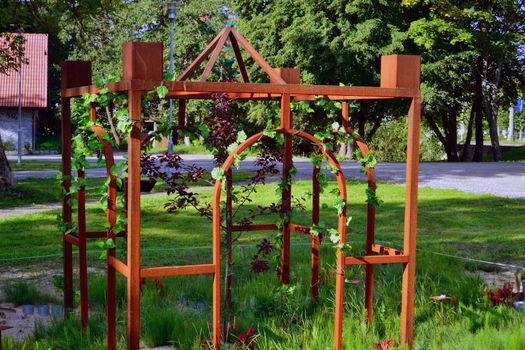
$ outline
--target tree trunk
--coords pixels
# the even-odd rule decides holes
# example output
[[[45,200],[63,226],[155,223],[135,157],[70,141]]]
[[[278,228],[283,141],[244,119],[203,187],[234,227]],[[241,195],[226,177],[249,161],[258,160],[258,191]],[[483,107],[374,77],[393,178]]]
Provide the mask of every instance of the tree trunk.
[[[448,114],[449,116],[448,120],[448,124],[446,136],[446,141],[447,145],[446,149],[447,153],[447,160],[450,162],[455,162],[459,161],[457,147],[457,110],[454,108],[449,108]]]
[[[482,98],[481,77],[480,72],[482,68],[481,58],[478,58],[476,66],[474,70],[475,76],[475,101],[473,106],[475,115],[475,127],[476,131],[475,134],[476,144],[473,157],[473,161],[478,162],[483,162],[483,117],[481,105]]]
[[[439,111],[442,121],[444,133],[440,130],[433,116],[428,113],[425,114],[428,121],[430,127],[434,133],[445,149],[447,156],[447,161],[452,162],[456,162],[460,159],[458,158],[457,145],[457,111],[450,107],[448,111]]]
[[[494,83],[488,79],[488,61],[483,60],[482,89],[482,95],[483,99],[482,101],[483,109],[487,119],[489,127],[489,133],[491,141],[492,152],[494,161],[501,161],[501,151],[499,143],[499,136],[497,123],[498,105],[498,101],[497,92],[498,88],[497,81]]]
[[[514,107],[512,104],[509,108],[509,120],[508,131],[507,140],[509,141],[513,141],[514,139]]]
[[[16,181],[12,173],[8,160],[6,156],[5,151],[2,140],[0,135],[0,191],[4,191],[8,189],[12,188],[16,186]]]
[[[472,106],[468,122],[466,139],[465,140],[462,151],[461,160],[462,162],[466,162],[471,160],[472,158],[470,157],[469,150],[472,137],[473,129],[474,114],[475,106],[474,107],[475,101]]]
[[[346,142],[341,144],[338,151],[338,155],[342,157],[345,157],[347,153],[347,146],[348,142]]]

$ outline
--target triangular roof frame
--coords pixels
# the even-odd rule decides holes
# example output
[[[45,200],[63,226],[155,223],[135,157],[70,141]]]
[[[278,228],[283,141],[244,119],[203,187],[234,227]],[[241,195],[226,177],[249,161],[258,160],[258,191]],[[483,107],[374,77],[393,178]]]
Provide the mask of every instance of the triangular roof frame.
[[[206,82],[213,67],[228,38],[230,39],[235,56],[243,80],[246,84],[250,82],[240,49],[241,46],[254,60],[259,66],[264,71],[268,74],[272,83],[281,84],[287,84],[285,80],[272,68],[249,42],[240,34],[238,30],[230,26],[225,26],[219,33],[198,56],[181,74],[176,81],[186,81],[192,75],[205,59],[210,56],[206,66],[199,79],[200,82]]]

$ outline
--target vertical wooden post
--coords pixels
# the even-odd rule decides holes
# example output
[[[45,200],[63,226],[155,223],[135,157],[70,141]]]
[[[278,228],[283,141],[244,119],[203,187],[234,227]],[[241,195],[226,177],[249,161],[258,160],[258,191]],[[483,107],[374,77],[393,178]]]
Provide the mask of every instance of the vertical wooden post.
[[[349,110],[348,101],[342,101],[342,125],[345,129],[348,127],[349,121]]]
[[[107,350],[115,350],[116,346],[116,270],[109,262],[110,257],[116,257],[116,248],[108,249],[107,254],[106,298],[107,328]],[[107,194],[107,207],[106,216],[109,227],[107,232],[106,239],[111,239],[116,242],[115,232],[113,231],[116,221],[116,199],[117,195],[116,186],[116,179],[114,175],[111,175],[111,170],[115,163],[114,160],[112,150],[107,148],[104,144],[104,154],[106,161],[106,170],[109,177],[110,175],[110,181]],[[90,119],[94,124],[97,120],[96,111],[96,107],[94,103],[91,103],[90,108]]]
[[[345,269],[345,257],[341,248],[337,248],[336,259],[336,281],[335,304],[334,342],[334,346],[336,350],[342,350],[342,327],[343,319],[344,297]],[[346,244],[346,225],[347,197],[345,181],[341,170],[338,171],[337,178],[340,198],[343,198],[345,202],[345,206],[342,213],[338,217],[338,228],[340,239],[339,244]]]
[[[374,265],[368,263],[365,267],[365,307],[367,311],[366,314],[366,321],[369,325],[373,319],[373,301],[374,279]],[[366,255],[373,255],[372,247],[375,240],[375,207],[369,203],[367,206],[367,222],[366,251]],[[374,169],[367,169],[368,181],[368,187],[374,191],[376,190]]]
[[[420,119],[421,101],[419,96],[412,99],[411,105],[408,115],[408,133],[406,175],[406,198],[404,230],[404,254],[409,256],[408,261],[404,266],[402,284],[401,325],[401,344],[407,344],[411,349],[413,342],[414,302],[415,282],[416,252],[417,214],[418,179],[419,161],[419,147]]]
[[[62,207],[62,217],[63,223],[71,228],[72,220],[71,196],[69,194],[71,183],[71,157],[72,153],[71,142],[71,115],[70,98],[66,97],[61,97],[61,137],[63,185],[64,191]],[[61,89],[90,85],[92,77],[91,68],[91,62],[85,61],[66,61],[61,63]],[[64,278],[64,310],[66,314],[73,308],[73,279],[72,244],[63,240],[64,254],[63,260]],[[87,301],[84,305],[85,314],[87,318]],[[84,252],[80,254],[85,254],[85,245]],[[86,267],[86,276],[87,274],[87,265]]]
[[[415,274],[416,252],[417,210],[418,175],[419,163],[419,143],[421,100],[420,93],[412,99],[408,115],[408,128],[406,174],[406,190],[404,226],[404,254],[408,256],[408,261],[404,266],[402,284],[401,323],[401,343],[412,347],[414,311]],[[381,79],[380,86],[388,88],[410,88],[420,90],[420,57],[412,55],[389,55],[381,57]]]
[[[216,180],[213,197],[213,228],[212,226],[213,234],[213,262],[214,266],[213,285],[213,292],[212,323],[213,350],[217,350],[220,348],[221,336],[221,329],[220,325],[221,321],[220,316],[221,301],[220,292],[221,266],[220,237],[221,221],[220,208],[221,182]]]
[[[128,140],[128,222],[127,245],[127,262],[129,274],[127,281],[127,334],[128,350],[139,350],[140,328],[140,164],[141,142],[141,91],[129,91],[128,95],[129,113],[129,118],[133,123],[133,127]]]
[[[311,289],[312,297],[316,299],[318,298],[319,270],[319,257],[320,241],[318,235],[312,235],[311,260],[311,268],[312,272],[311,281]],[[312,225],[318,228],[320,215],[319,211],[320,207],[320,191],[318,175],[320,170],[318,166],[313,168],[312,183]]]
[[[88,286],[87,263],[86,231],[85,192],[85,186],[81,186],[77,193],[78,242],[79,256],[79,275],[80,297],[80,317],[82,330],[84,333],[87,329],[88,323]],[[78,179],[85,179],[85,174],[83,170],[78,170]]]
[[[62,207],[62,219],[67,228],[72,226],[72,216],[71,197],[69,194],[71,183],[71,129],[70,116],[71,112],[70,105],[70,98],[61,97],[61,139],[62,161],[63,191],[64,191]],[[73,305],[73,289],[72,244],[63,239],[63,263],[64,285],[64,312],[72,311]]]
[[[179,99],[178,101],[179,105],[178,110],[178,127],[181,128],[185,127],[186,125],[186,100],[184,99]]]
[[[280,278],[282,284],[289,285],[290,243],[290,238],[289,217],[291,210],[291,182],[290,173],[292,166],[292,136],[287,134],[284,135],[283,164],[282,177],[286,184],[283,191],[282,198],[282,215],[285,215],[288,219],[283,222],[281,240],[282,238]],[[283,94],[281,100],[281,128],[286,129],[292,129],[292,119],[290,107],[290,94]]]
[[[128,97],[129,118],[133,125],[128,141],[128,190],[127,213],[128,217],[127,236],[127,264],[128,268],[127,289],[127,350],[138,350],[140,339],[140,280],[141,276],[140,265],[140,168],[141,142],[141,90],[129,90]],[[127,42],[123,44],[123,80],[145,80],[162,81],[162,43]]]

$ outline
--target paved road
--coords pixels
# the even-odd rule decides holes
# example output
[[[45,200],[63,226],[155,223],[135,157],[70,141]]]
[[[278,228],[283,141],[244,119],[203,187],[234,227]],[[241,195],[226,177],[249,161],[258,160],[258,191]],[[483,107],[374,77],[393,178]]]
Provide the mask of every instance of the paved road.
[[[489,194],[506,197],[525,198],[525,162],[475,163],[453,163],[438,162],[434,163],[420,163],[420,186],[448,189],[455,189],[467,192]],[[405,183],[405,163],[379,163],[376,167],[379,181],[399,183]],[[207,155],[182,155],[183,159],[189,163],[193,163],[210,171],[214,166],[211,156]],[[312,172],[309,160],[302,158],[296,158],[294,162],[298,172],[297,178],[302,179],[310,178]],[[364,179],[363,175],[359,173],[360,165],[351,161],[344,161],[342,165],[345,176],[352,179]],[[56,171],[20,171],[14,173],[17,179],[32,177],[39,178],[55,177]],[[88,169],[88,176],[95,177],[106,177],[105,169],[101,168]],[[255,169],[253,158],[248,158],[241,164],[241,170],[248,171]],[[60,160],[60,156],[33,156],[40,160]],[[122,160],[122,156],[118,155],[116,160]]]

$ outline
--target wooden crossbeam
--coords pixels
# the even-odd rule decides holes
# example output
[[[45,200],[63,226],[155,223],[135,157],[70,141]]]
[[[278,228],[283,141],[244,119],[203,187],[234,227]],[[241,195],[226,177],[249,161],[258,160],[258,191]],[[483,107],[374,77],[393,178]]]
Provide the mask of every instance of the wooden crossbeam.
[[[387,264],[391,264],[404,263],[408,262],[408,255],[396,255],[392,256],[384,255],[371,255],[367,256],[345,257],[345,265],[368,265]]]
[[[232,225],[232,232],[249,231],[265,231],[276,230],[278,229],[277,225],[273,224],[254,224],[252,225]]]
[[[257,51],[236,29],[232,29],[232,33],[238,42],[254,60],[270,77],[274,81],[279,84],[287,84],[280,76],[264,59]]]
[[[208,45],[199,55],[181,74],[177,79],[177,81],[182,81],[187,79],[200,65],[204,60],[212,51],[216,46],[222,35],[226,29],[225,26],[219,33]]]
[[[200,94],[209,93],[242,93],[265,94],[289,94],[292,96],[312,97],[321,95],[335,100],[356,99],[411,98],[420,96],[420,92],[418,89],[406,88],[386,88],[371,86],[344,86],[322,85],[290,84],[260,83],[203,82],[193,81],[166,81],[125,80],[113,83],[110,83],[106,86],[110,92],[126,91],[130,90],[137,91],[149,91],[154,89],[162,83],[169,89],[169,95],[188,93],[196,93]],[[62,90],[62,97],[80,97],[85,93],[94,94],[98,93],[102,89],[92,85],[79,87],[69,88]]]
[[[289,226],[290,231],[299,232],[299,233],[308,234],[309,236],[310,232],[310,228],[308,227],[303,226],[290,223]]]
[[[68,235],[64,235],[64,241],[71,244],[77,246],[78,248],[79,244],[79,238],[76,236],[72,234],[66,234]]]
[[[147,278],[152,277],[179,276],[182,275],[208,274],[212,274],[215,273],[215,264],[201,264],[199,265],[171,266],[162,267],[142,268],[141,271],[141,277]]]
[[[215,64],[218,57],[225,44],[226,40],[227,40],[231,30],[231,27],[227,26],[218,40],[213,51],[210,56],[210,58],[202,74],[201,73],[200,81],[204,83],[207,79],[212,69]]]
[[[235,55],[237,64],[244,82],[249,84],[249,78],[239,46],[239,45],[235,36],[231,33],[230,32],[229,38],[230,36],[230,40]]]
[[[129,269],[127,265],[114,256],[108,256],[108,264],[113,267],[113,268],[124,276],[128,277],[129,275]]]
[[[372,252],[384,255],[391,255],[389,256],[398,255],[403,255],[403,251],[395,249],[395,248],[386,247],[381,245],[376,244],[372,244]]]

